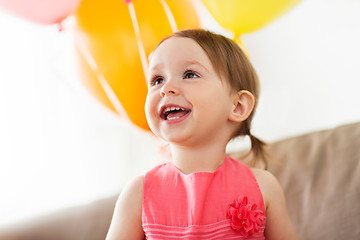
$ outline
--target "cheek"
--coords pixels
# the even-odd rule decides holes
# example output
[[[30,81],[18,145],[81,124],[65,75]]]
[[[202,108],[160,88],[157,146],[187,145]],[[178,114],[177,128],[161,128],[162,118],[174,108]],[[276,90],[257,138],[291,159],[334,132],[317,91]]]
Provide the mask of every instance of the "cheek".
[[[150,115],[151,111],[151,98],[150,100],[149,96],[147,96],[145,104],[145,113],[147,120],[148,122],[149,120]]]
[[[148,94],[146,99],[145,106],[145,112],[146,118],[148,122],[149,123],[154,117],[156,113],[157,109],[157,103],[155,98],[152,93]]]
[[[199,94],[197,99],[198,105],[201,111],[208,116],[212,117],[219,114],[223,115],[228,113],[232,105],[232,102],[230,101],[229,94],[227,93],[220,92],[216,90],[214,91],[203,92],[200,96]]]
[[[220,102],[223,102],[226,96],[220,91],[217,89],[212,88],[210,89],[206,89],[204,88],[200,91],[196,92],[196,94],[193,94],[193,99],[199,104],[205,107],[210,107],[214,104],[220,104]]]
[[[157,108],[157,104],[156,97],[152,96],[148,94],[145,104],[145,113],[147,121],[151,131],[156,135],[157,135],[159,125],[158,121],[159,121],[158,117]]]

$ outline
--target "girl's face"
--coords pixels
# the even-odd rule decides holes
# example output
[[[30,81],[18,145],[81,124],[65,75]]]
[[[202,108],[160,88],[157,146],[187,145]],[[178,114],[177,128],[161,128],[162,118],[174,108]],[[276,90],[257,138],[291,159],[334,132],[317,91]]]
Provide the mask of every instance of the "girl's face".
[[[149,88],[145,108],[146,116],[151,130],[158,136],[171,143],[181,145],[190,145],[194,147],[199,144],[209,143],[209,141],[228,141],[233,130],[230,126],[229,115],[234,105],[234,94],[232,94],[226,80],[222,81],[216,73],[208,57],[201,47],[194,40],[187,38],[173,37],[163,42],[154,52],[150,61],[148,81]]]

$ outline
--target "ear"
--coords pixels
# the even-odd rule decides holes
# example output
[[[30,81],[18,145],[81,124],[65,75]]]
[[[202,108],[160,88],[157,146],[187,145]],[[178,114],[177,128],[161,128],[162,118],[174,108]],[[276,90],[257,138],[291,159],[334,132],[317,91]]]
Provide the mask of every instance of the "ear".
[[[246,90],[242,90],[242,91],[237,92],[234,97],[235,97],[233,107],[231,111],[229,116],[229,120],[236,122],[242,122],[246,120],[249,116],[253,110],[255,103],[255,99],[254,95],[250,92]]]

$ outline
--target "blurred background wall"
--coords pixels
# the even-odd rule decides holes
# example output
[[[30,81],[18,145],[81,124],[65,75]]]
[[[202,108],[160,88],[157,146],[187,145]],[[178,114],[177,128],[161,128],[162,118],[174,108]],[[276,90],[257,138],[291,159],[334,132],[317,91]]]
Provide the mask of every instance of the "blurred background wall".
[[[151,134],[129,124],[96,101],[83,87],[77,76],[72,33],[66,26],[71,26],[71,17],[64,22],[64,31],[59,32],[56,25],[39,25],[16,17],[0,9],[0,226],[70,206],[81,204],[118,193],[126,181],[161,161],[158,151],[158,143]],[[332,127],[360,120],[360,45],[360,32],[358,24],[360,20],[360,2],[356,0],[304,0],[296,7],[278,19],[258,31],[243,36],[242,40],[261,79],[262,93],[253,126],[253,134],[270,142],[290,136]],[[197,2],[203,27],[230,36],[229,32],[221,28],[198,0]],[[230,151],[238,149],[239,142],[234,141],[229,146]]]

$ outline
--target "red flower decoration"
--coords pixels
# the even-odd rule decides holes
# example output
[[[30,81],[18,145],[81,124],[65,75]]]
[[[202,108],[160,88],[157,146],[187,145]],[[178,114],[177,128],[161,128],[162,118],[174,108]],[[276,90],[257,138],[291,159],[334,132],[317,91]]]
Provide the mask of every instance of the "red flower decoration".
[[[227,212],[227,217],[231,219],[231,225],[234,230],[238,232],[245,237],[251,236],[259,231],[259,227],[263,222],[266,218],[264,212],[261,210],[257,209],[257,205],[254,203],[248,203],[248,199],[245,195],[245,197],[240,197],[236,200],[231,203]]]

